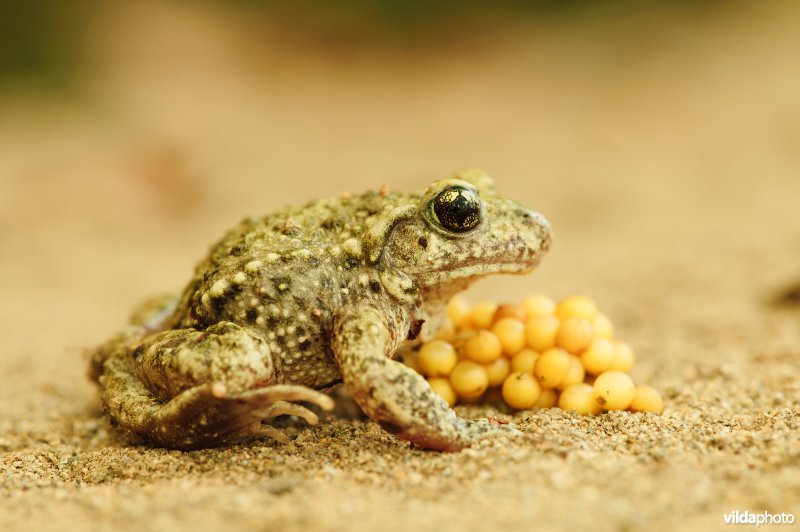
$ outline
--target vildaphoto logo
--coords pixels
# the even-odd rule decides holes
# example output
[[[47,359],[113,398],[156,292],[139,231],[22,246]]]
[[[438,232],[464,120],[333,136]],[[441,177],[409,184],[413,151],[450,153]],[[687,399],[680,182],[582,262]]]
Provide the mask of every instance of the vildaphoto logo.
[[[746,510],[742,511],[736,510],[723,515],[725,524],[730,524],[753,525],[759,526],[769,524],[795,524],[795,516],[790,513],[779,513],[773,514],[766,511],[758,513],[751,512]]]

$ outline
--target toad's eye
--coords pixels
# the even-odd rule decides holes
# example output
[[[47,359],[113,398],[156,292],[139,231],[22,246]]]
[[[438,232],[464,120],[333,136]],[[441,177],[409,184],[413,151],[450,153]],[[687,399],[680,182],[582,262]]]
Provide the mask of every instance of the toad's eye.
[[[453,186],[442,191],[435,197],[432,203],[432,209],[437,222],[445,229],[452,232],[461,233],[469,231],[477,227],[481,220],[481,203],[476,193],[468,188]]]

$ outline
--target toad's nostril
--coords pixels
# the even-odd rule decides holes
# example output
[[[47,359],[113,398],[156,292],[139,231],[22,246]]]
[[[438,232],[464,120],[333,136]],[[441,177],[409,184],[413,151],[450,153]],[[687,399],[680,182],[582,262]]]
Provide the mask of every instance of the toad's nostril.
[[[515,213],[520,219],[521,223],[529,227],[536,225],[536,214],[532,211],[525,209],[518,209]]]

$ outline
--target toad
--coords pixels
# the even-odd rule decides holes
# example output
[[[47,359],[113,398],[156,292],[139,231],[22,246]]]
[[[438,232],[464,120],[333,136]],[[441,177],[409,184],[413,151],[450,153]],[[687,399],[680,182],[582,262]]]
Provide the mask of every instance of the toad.
[[[496,194],[492,179],[482,171],[467,170],[433,183],[422,194],[379,191],[320,200],[247,219],[226,233],[195,270],[194,276],[181,293],[162,295],[144,302],[133,314],[127,327],[91,352],[90,377],[98,383],[105,409],[116,424],[167,447],[183,449],[203,448],[265,435],[284,442],[288,436],[269,422],[280,415],[295,415],[312,424],[319,420],[311,405],[330,410],[334,402],[324,391],[342,382],[366,415],[394,435],[429,449],[456,451],[495,434],[516,432],[510,424],[460,418],[420,375],[391,357],[402,343],[433,334],[449,299],[477,279],[496,273],[526,274],[536,266],[551,244],[549,224],[542,215]]]

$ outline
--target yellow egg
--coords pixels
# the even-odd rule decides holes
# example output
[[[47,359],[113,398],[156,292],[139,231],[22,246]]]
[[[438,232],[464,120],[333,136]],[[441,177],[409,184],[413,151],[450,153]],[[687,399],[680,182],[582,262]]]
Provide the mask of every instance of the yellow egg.
[[[575,355],[569,354],[569,366],[563,380],[559,383],[558,388],[563,389],[570,385],[583,382],[585,375],[585,370],[579,358]]]
[[[451,344],[443,340],[434,340],[423,345],[420,349],[417,359],[417,363],[421,373],[429,377],[444,377],[448,376],[455,366],[458,357],[454,348]]]
[[[504,318],[513,318],[523,322],[526,320],[526,314],[523,308],[519,305],[503,304],[498,307],[493,317],[493,324]]]
[[[595,380],[593,387],[593,393],[595,400],[603,410],[623,410],[628,408],[631,404],[634,398],[635,392],[635,387],[631,378],[623,372],[611,370],[600,374]]]
[[[492,362],[500,356],[502,351],[502,346],[498,337],[490,331],[484,330],[479,330],[476,334],[468,339],[464,345],[464,352],[466,357],[482,364],[487,364]]]
[[[506,317],[498,320],[492,327],[492,331],[500,341],[503,353],[510,356],[516,353],[525,346],[526,341],[525,334],[525,327],[522,321],[510,317]]]
[[[628,372],[634,364],[635,360],[634,352],[630,345],[624,342],[618,341],[613,341],[612,343],[614,347],[614,360],[612,364],[611,369],[623,372]]]
[[[591,321],[594,320],[597,314],[597,306],[593,300],[585,296],[576,295],[565,298],[556,305],[555,314],[559,319],[564,320],[572,317],[581,318]]]
[[[478,331],[474,329],[459,329],[456,333],[451,343],[455,348],[460,359],[464,356],[464,348],[467,341],[478,333]]]
[[[473,399],[482,395],[488,387],[488,376],[485,369],[479,364],[471,360],[461,359],[456,365],[450,375],[450,382],[452,386],[459,398],[469,399]]]
[[[663,401],[658,391],[649,386],[641,385],[635,387],[634,397],[629,407],[630,410],[634,412],[651,412],[660,414],[663,413],[664,407]]]
[[[541,393],[541,389],[535,378],[528,373],[516,372],[509,375],[503,383],[502,390],[502,395],[505,402],[512,408],[519,410],[532,408],[536,403]]]
[[[587,373],[597,375],[612,368],[615,357],[615,350],[613,345],[608,339],[595,339],[586,350],[581,353],[580,357]]]
[[[562,321],[557,331],[556,340],[557,345],[572,353],[578,353],[588,347],[594,337],[593,328],[591,322],[587,319],[579,317],[569,317]]]
[[[544,295],[538,294],[527,296],[522,302],[522,306],[528,318],[546,315],[551,315],[554,313],[556,305],[552,299]]]
[[[454,325],[459,328],[470,326],[470,313],[471,309],[469,304],[465,300],[457,296],[450,300],[447,306],[447,315]]]
[[[532,374],[536,360],[539,356],[539,353],[529,348],[524,348],[514,355],[511,361],[511,371],[516,372],[524,372]]]
[[[594,398],[592,386],[585,383],[576,383],[565,388],[560,394],[558,400],[558,405],[560,409],[567,411],[574,411],[579,414],[584,415],[595,415],[601,413],[601,408]]]
[[[569,369],[571,361],[569,353],[562,349],[558,348],[550,348],[541,354],[535,362],[534,371],[534,375],[537,379],[543,388],[555,388],[563,381]]]
[[[497,303],[489,301],[481,302],[473,306],[469,314],[472,326],[479,329],[489,329],[491,325],[493,317],[498,307]]]
[[[496,360],[484,366],[488,377],[489,387],[496,387],[501,385],[510,372],[510,367],[511,365],[509,359],[505,357],[498,357]]]
[[[558,396],[557,392],[553,389],[542,389],[539,398],[534,406],[538,408],[551,408],[557,406]]]
[[[614,334],[614,327],[612,322],[606,315],[598,313],[593,322],[595,338],[605,339],[609,340],[613,338]]]
[[[451,407],[455,405],[457,401],[456,393],[450,382],[447,378],[436,377],[428,379],[429,384],[435,393],[442,397]]]
[[[555,346],[556,334],[559,328],[560,322],[556,317],[549,315],[544,315],[531,318],[525,323],[525,329],[527,345],[533,349],[540,352]]]

